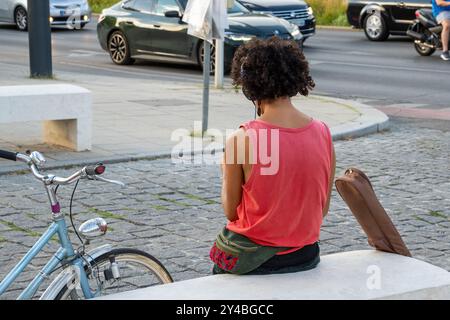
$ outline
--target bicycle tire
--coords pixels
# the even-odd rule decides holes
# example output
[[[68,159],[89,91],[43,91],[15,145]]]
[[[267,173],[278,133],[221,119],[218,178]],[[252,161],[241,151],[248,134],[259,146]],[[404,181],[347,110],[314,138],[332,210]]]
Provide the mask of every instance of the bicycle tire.
[[[170,274],[160,261],[151,255],[143,251],[127,248],[120,248],[118,249],[113,249],[110,251],[101,255],[93,260],[89,266],[84,267],[88,277],[93,277],[92,273],[99,265],[111,263],[111,259],[113,256],[115,260],[122,262],[126,261],[139,264],[147,269],[149,273],[158,278],[159,282],[158,284],[164,284],[174,282]],[[54,300],[68,300],[69,298],[73,298],[73,294],[76,289],[68,290],[69,286],[66,284],[56,296]],[[77,294],[81,298],[85,298],[83,297]]]

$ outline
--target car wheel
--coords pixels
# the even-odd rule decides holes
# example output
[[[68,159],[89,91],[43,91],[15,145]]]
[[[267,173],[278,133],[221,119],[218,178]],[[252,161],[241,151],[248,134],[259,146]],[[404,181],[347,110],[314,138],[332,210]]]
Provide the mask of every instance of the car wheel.
[[[366,16],[364,20],[364,31],[367,38],[372,41],[383,41],[387,39],[389,35],[389,33],[386,22],[382,16],[379,12],[375,12]]]
[[[205,49],[204,42],[203,40],[199,46],[198,53],[198,62],[200,66],[202,71],[203,71],[204,65]],[[214,74],[215,72],[215,62],[216,54],[215,45],[211,45],[211,59],[210,70],[210,74]]]
[[[116,31],[109,37],[108,44],[108,49],[112,60],[115,64],[122,65],[129,65],[134,63],[134,59],[131,58],[129,46],[128,42],[124,34],[120,31]]]
[[[431,48],[422,44],[418,43],[415,43],[414,46],[415,46],[415,50],[420,54],[418,55],[424,56],[428,56],[432,55],[435,51],[436,50],[435,48]]]
[[[19,7],[16,8],[14,15],[16,27],[21,31],[26,31],[28,27],[28,19],[27,12],[25,8],[19,6]]]

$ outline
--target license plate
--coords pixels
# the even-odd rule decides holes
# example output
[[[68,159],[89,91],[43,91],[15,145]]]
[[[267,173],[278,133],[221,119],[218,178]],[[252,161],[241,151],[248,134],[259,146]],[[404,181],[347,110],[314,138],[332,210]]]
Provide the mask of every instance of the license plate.
[[[292,19],[294,20],[290,20],[288,21],[300,27],[306,26],[305,25],[305,20],[303,19]]]

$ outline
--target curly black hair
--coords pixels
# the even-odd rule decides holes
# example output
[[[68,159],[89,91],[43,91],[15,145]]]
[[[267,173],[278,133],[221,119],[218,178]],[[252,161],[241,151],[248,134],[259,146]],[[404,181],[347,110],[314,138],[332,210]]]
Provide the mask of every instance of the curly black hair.
[[[295,96],[299,93],[305,96],[316,86],[310,75],[309,66],[300,48],[297,43],[293,41],[283,40],[275,36],[266,40],[254,39],[239,47],[234,56],[232,65],[231,76],[235,87],[242,87],[242,91],[249,100],[272,100],[283,97],[291,97]]]

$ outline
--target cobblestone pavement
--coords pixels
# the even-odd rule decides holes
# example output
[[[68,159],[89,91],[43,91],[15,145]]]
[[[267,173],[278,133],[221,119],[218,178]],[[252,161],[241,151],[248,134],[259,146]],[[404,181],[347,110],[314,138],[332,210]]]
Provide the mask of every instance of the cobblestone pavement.
[[[209,275],[212,266],[208,258],[209,248],[216,234],[226,222],[220,207],[220,172],[218,167],[195,165],[174,165],[167,158],[162,160],[133,162],[109,165],[106,176],[123,180],[129,185],[127,189],[91,182],[81,182],[75,200],[76,225],[93,216],[103,216],[109,223],[111,230],[102,240],[96,240],[90,247],[108,242],[121,247],[128,246],[142,249],[159,258],[171,273],[176,281]],[[414,257],[450,270],[450,170],[449,166],[450,144],[450,131],[436,129],[420,128],[407,122],[394,122],[391,131],[349,141],[340,141],[335,143],[338,163],[337,175],[342,174],[346,167],[355,166],[367,172],[382,203],[403,236]],[[0,176],[0,276],[4,276],[45,230],[50,218],[42,187],[27,174]],[[369,248],[366,238],[352,215],[338,195],[334,191],[330,213],[323,226],[321,237],[322,254]],[[52,253],[56,244],[52,243],[3,298],[14,298],[18,292]],[[71,188],[62,186],[60,193],[63,207],[68,205]],[[60,170],[56,173],[65,176],[74,170]]]

